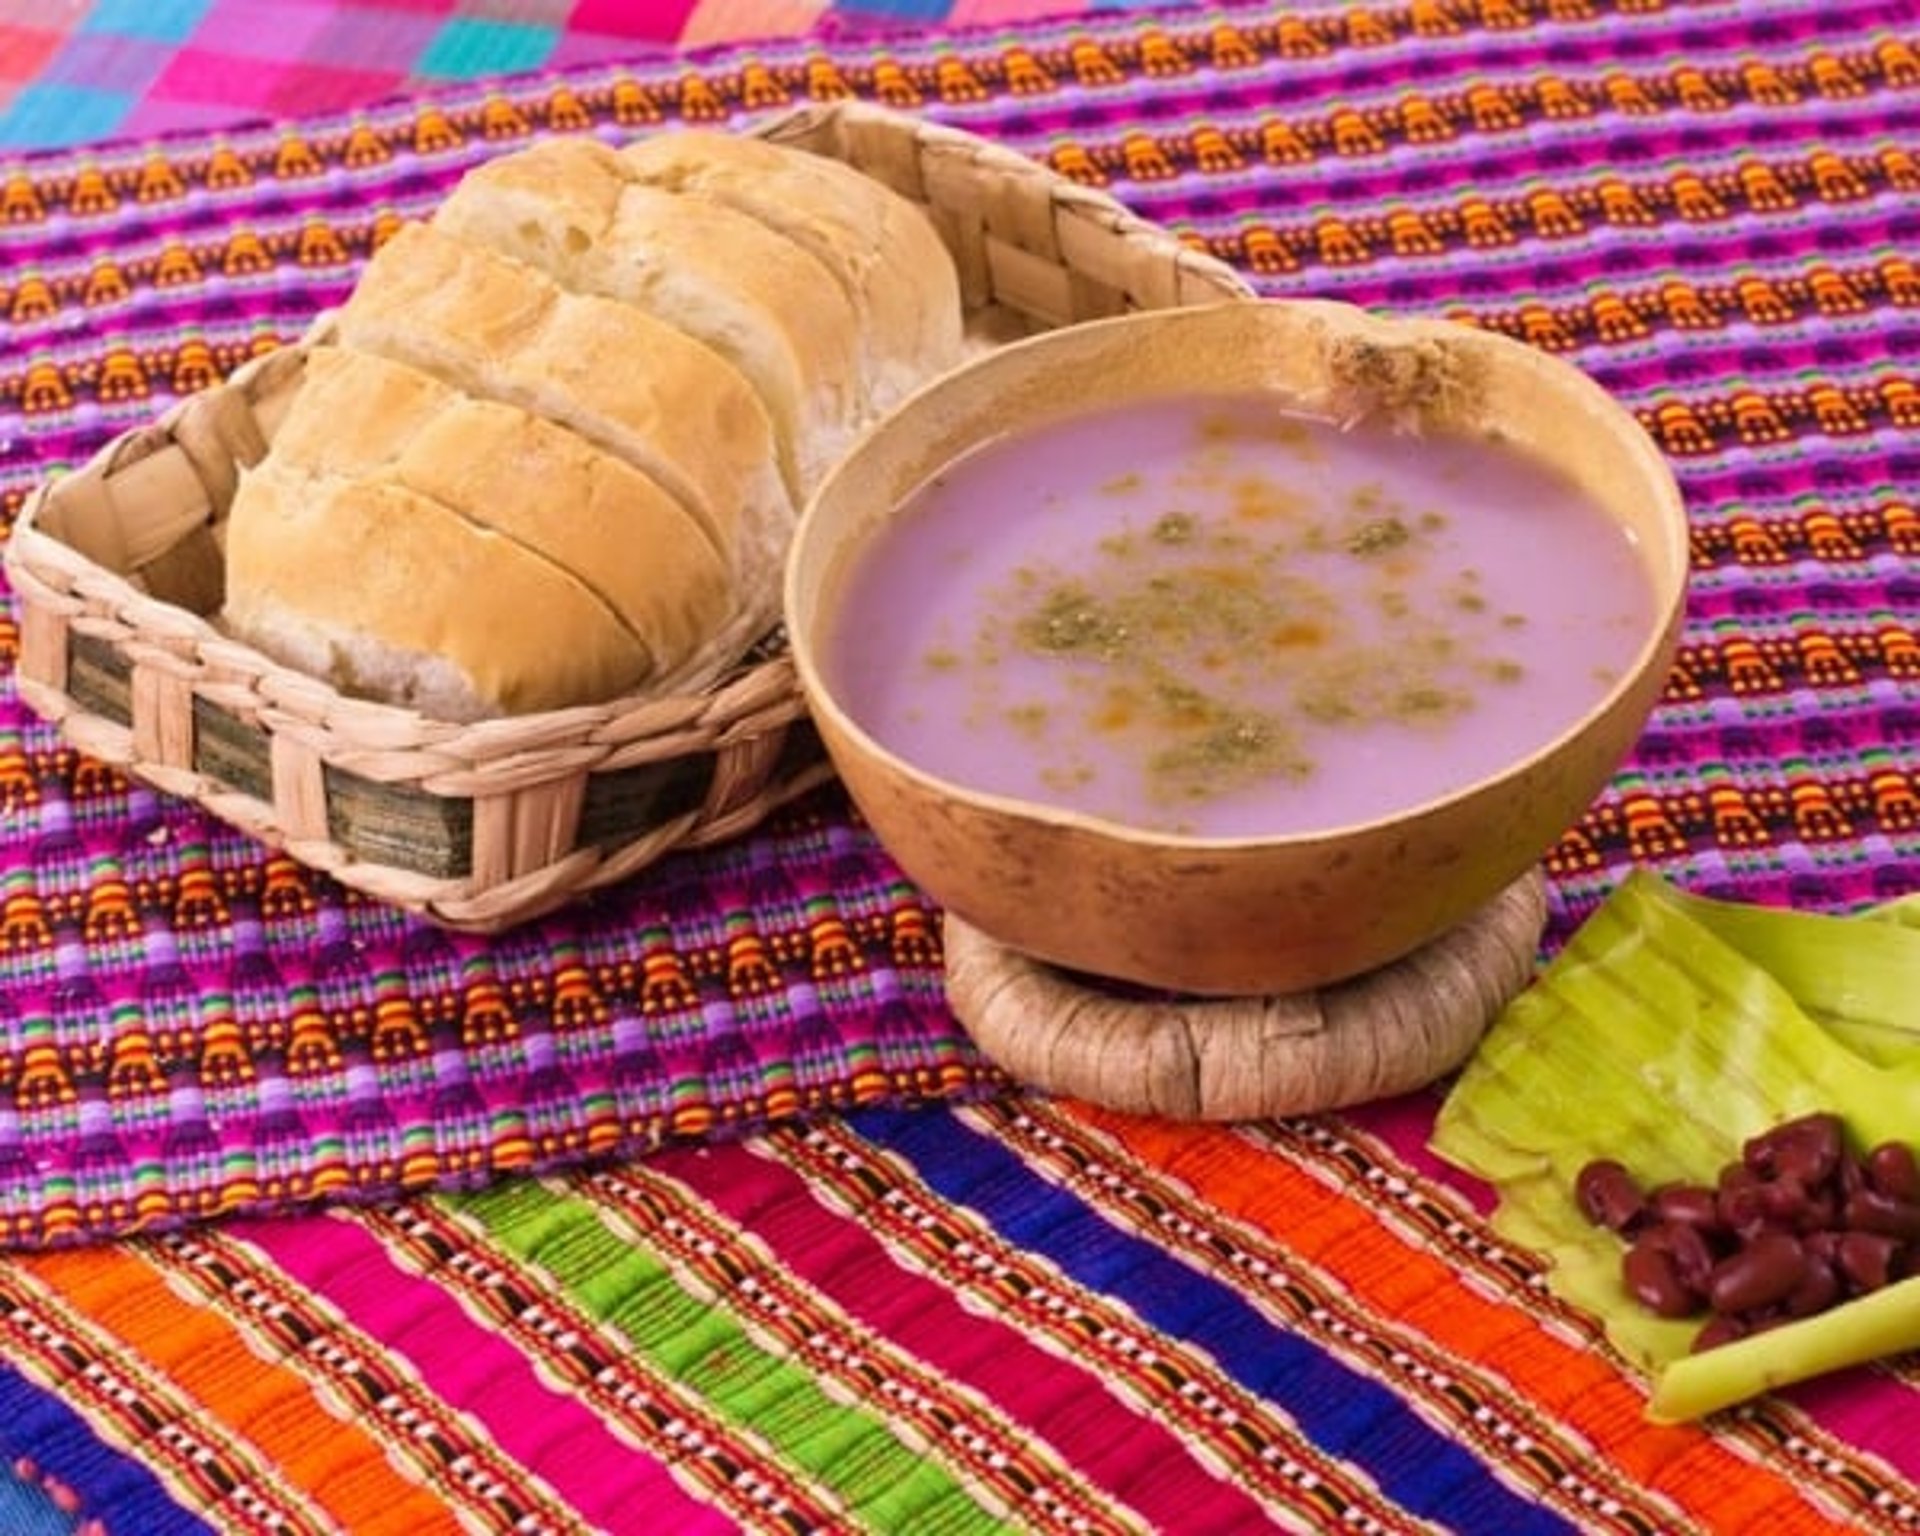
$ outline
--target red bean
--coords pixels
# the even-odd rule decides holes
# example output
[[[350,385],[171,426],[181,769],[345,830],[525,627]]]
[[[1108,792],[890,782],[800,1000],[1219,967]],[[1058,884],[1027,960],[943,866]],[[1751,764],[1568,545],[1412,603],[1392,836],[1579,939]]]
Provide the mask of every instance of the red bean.
[[[1783,1173],[1762,1186],[1758,1194],[1758,1203],[1768,1223],[1781,1228],[1798,1230],[1831,1223],[1832,1211],[1829,1200],[1825,1223],[1819,1220],[1819,1211],[1808,1185],[1795,1175]]]
[[[1832,1227],[1838,1219],[1839,1201],[1830,1181],[1811,1188],[1793,1176],[1782,1175],[1767,1186],[1764,1201],[1774,1225],[1803,1234]]]
[[[1793,1318],[1807,1317],[1825,1311],[1841,1299],[1843,1288],[1842,1282],[1834,1263],[1808,1255],[1805,1261],[1801,1280],[1785,1301],[1785,1312]]]
[[[1811,1257],[1830,1265],[1837,1264],[1839,1242],[1845,1234],[1842,1230],[1832,1228],[1805,1235],[1802,1240],[1803,1250]]]
[[[1625,1251],[1622,1262],[1622,1277],[1627,1289],[1645,1307],[1662,1317],[1677,1318],[1689,1316],[1698,1311],[1701,1299],[1680,1277],[1672,1256],[1667,1250],[1653,1243],[1637,1241]]]
[[[1837,1242],[1837,1265],[1856,1294],[1877,1290],[1887,1285],[1894,1276],[1895,1263],[1900,1245],[1894,1238],[1878,1233],[1851,1231],[1842,1235]]]
[[[1845,1226],[1856,1231],[1883,1233],[1904,1242],[1920,1241],[1920,1205],[1897,1199],[1873,1189],[1864,1189],[1848,1197],[1842,1212]]]
[[[1807,1265],[1804,1252],[1797,1238],[1782,1232],[1768,1232],[1759,1235],[1717,1265],[1709,1278],[1708,1299],[1714,1311],[1725,1313],[1748,1313],[1784,1301],[1804,1279]]]
[[[1920,1272],[1920,1164],[1911,1145],[1887,1141],[1862,1156],[1849,1147],[1837,1115],[1808,1114],[1746,1139],[1739,1159],[1722,1165],[1712,1183],[1678,1180],[1644,1193],[1621,1162],[1598,1158],[1581,1169],[1575,1196],[1588,1218],[1629,1240],[1622,1258],[1622,1282],[1641,1304],[1665,1318],[1711,1313],[1691,1345],[1696,1351],[1778,1327]]]
[[[1844,1129],[1837,1115],[1821,1112],[1797,1117],[1747,1140],[1743,1147],[1743,1160],[1748,1167],[1764,1175],[1784,1175],[1798,1179],[1804,1185],[1818,1184],[1836,1169],[1845,1150]]]
[[[1700,1297],[1704,1298],[1708,1278],[1719,1258],[1703,1228],[1687,1223],[1669,1221],[1643,1228],[1635,1241],[1662,1249],[1667,1253],[1680,1280]]]
[[[1692,1352],[1699,1353],[1745,1337],[1749,1331],[1746,1323],[1736,1315],[1713,1314],[1695,1335],[1690,1346]]]
[[[1745,1238],[1766,1229],[1773,1221],[1766,1184],[1756,1178],[1749,1181],[1733,1181],[1723,1184],[1717,1195],[1717,1206],[1721,1224]]]
[[[1786,1139],[1775,1155],[1774,1170],[1776,1177],[1793,1177],[1809,1188],[1822,1184],[1836,1172],[1846,1154],[1843,1130],[1837,1118],[1830,1115],[1815,1117],[1800,1130]]]
[[[1651,1216],[1657,1221],[1716,1231],[1722,1227],[1715,1190],[1706,1186],[1691,1184],[1664,1185],[1653,1191],[1647,1200]]]
[[[1577,1175],[1575,1190],[1577,1203],[1590,1222],[1623,1233],[1643,1216],[1645,1209],[1644,1198],[1639,1186],[1621,1163],[1607,1158],[1588,1162]]]
[[[1869,1185],[1879,1193],[1904,1202],[1920,1202],[1920,1165],[1912,1148],[1898,1142],[1886,1142],[1872,1149],[1865,1158],[1865,1168]]]

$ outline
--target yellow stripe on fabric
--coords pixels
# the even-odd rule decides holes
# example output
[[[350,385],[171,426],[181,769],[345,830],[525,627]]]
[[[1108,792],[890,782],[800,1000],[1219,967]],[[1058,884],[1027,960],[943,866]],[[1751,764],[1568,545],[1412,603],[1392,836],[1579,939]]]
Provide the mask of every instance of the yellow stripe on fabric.
[[[450,1202],[519,1261],[542,1269],[595,1318],[618,1331],[649,1360],[706,1399],[715,1410],[767,1442],[813,1483],[832,1490],[855,1522],[882,1531],[909,1530],[931,1536],[1001,1530],[1005,1511],[987,1508],[961,1483],[895,1436],[887,1424],[829,1397],[801,1365],[762,1350],[734,1318],[725,1295],[690,1291],[630,1223],[615,1231],[596,1208],[570,1195],[562,1183],[515,1181]]]

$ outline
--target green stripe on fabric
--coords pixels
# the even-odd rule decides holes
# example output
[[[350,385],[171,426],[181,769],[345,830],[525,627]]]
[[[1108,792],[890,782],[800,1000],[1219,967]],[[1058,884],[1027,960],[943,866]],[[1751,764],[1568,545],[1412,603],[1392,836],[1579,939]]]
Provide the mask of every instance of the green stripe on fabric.
[[[449,1198],[448,1205],[481,1224],[501,1247],[552,1275],[576,1305],[624,1336],[654,1368],[700,1394],[720,1413],[771,1446],[876,1529],[958,1536],[1005,1531],[1005,1517],[979,1504],[969,1489],[895,1435],[885,1422],[830,1398],[802,1365],[762,1349],[717,1299],[689,1293],[657,1255],[609,1229],[591,1204],[536,1181],[506,1181],[490,1190]]]

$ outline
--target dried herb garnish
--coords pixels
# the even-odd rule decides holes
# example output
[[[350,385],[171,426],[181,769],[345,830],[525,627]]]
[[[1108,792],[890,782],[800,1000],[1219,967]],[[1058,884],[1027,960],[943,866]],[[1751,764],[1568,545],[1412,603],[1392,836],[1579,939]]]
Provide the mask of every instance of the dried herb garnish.
[[[1412,539],[1412,533],[1399,517],[1386,517],[1365,522],[1346,539],[1345,547],[1349,553],[1362,556],[1371,556],[1402,548]]]

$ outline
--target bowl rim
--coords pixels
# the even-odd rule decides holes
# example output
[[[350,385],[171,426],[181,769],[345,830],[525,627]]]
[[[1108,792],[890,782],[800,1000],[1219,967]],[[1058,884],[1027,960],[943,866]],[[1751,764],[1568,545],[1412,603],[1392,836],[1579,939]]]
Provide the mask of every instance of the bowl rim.
[[[1657,704],[1665,673],[1676,652],[1688,600],[1689,534],[1685,496],[1671,465],[1645,428],[1620,400],[1574,363],[1507,336],[1438,317],[1375,311],[1343,300],[1252,297],[1104,317],[1023,337],[962,363],[923,384],[853,439],[803,506],[791,537],[782,580],[782,610],[790,655],[810,712],[828,717],[823,733],[831,756],[836,732],[853,737],[862,752],[926,792],[1007,819],[1042,822],[1123,844],[1196,855],[1279,851],[1335,843],[1432,817],[1521,780],[1593,725],[1651,685],[1649,708]],[[1670,547],[1662,552],[1671,580],[1642,555],[1653,599],[1644,636],[1606,691],[1562,728],[1492,774],[1372,817],[1291,831],[1230,836],[1195,834],[1152,828],[1036,798],[975,787],[935,772],[883,743],[841,702],[816,659],[816,636],[794,621],[801,598],[801,552],[823,515],[824,502],[872,444],[984,372],[1003,372],[1029,355],[1072,345],[1082,333],[1206,324],[1207,318],[1248,309],[1296,313],[1376,329],[1385,337],[1450,340],[1552,376],[1569,395],[1585,395],[1640,463],[1642,480],[1657,487]],[[893,514],[891,507],[861,540],[847,541],[861,552]],[[1164,395],[1148,390],[1128,398],[1137,402],[1191,393],[1170,387]],[[1069,408],[1047,418],[1048,424],[1071,420],[1085,412]],[[997,438],[989,434],[969,442],[967,454]]]

